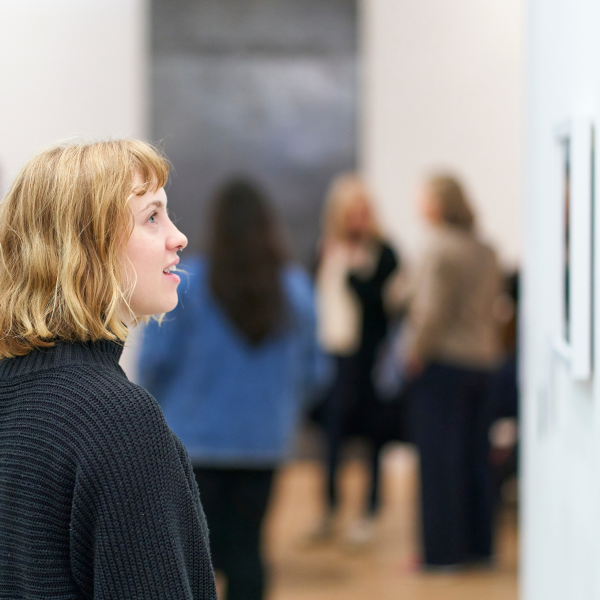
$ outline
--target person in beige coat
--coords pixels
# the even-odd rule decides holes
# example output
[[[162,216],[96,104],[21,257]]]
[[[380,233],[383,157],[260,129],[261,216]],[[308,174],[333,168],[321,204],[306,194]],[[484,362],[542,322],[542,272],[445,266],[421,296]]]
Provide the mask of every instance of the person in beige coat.
[[[474,216],[461,186],[455,178],[447,175],[437,175],[428,179],[422,189],[419,208],[430,229],[430,240],[411,289],[408,319],[406,371],[413,379],[412,391],[415,441],[419,447],[422,488],[422,514],[424,561],[426,567],[456,566],[473,561],[490,561],[492,552],[492,494],[488,461],[488,421],[486,403],[490,378],[499,358],[498,328],[493,315],[493,306],[500,293],[500,272],[495,252],[476,235]]]

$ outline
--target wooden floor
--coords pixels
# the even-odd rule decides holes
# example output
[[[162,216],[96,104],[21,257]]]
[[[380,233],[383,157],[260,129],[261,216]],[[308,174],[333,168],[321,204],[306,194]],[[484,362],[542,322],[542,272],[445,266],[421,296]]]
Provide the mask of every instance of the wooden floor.
[[[396,600],[517,600],[517,542],[516,509],[504,508],[499,519],[496,568],[489,570],[475,570],[446,574],[423,574],[411,568],[418,553],[418,536],[416,456],[408,446],[397,446],[387,451],[384,460],[384,504],[374,538],[366,547],[356,550],[344,544],[342,535],[330,543],[308,544],[307,534],[318,522],[321,511],[322,472],[319,464],[313,461],[299,461],[291,464],[282,471],[277,482],[266,529],[265,544],[271,567],[271,582],[269,600]],[[361,463],[356,460],[347,464],[342,473],[344,504],[340,514],[340,530],[345,531],[359,513],[365,485],[365,475]]]

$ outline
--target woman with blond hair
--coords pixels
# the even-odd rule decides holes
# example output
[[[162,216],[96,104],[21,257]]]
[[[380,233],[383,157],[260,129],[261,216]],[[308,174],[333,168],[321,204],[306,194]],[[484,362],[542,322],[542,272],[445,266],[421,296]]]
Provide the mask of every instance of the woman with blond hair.
[[[0,206],[0,598],[62,599],[173,598],[195,600],[216,598],[206,524],[186,449],[168,427],[154,398],[127,378],[118,363],[129,328],[151,315],[169,312],[178,304],[177,252],[188,243],[168,217],[165,190],[169,166],[151,145],[132,139],[103,142],[58,144],[38,154],[21,169]]]
[[[371,197],[363,181],[355,173],[346,173],[335,179],[330,188],[324,209],[323,234],[317,272],[318,327],[320,342],[324,350],[335,358],[337,372],[334,384],[319,413],[327,436],[328,465],[327,512],[315,535],[318,539],[333,534],[333,523],[338,500],[337,496],[336,475],[342,441],[349,434],[361,434],[374,442],[372,425],[377,401],[372,379],[372,373],[377,351],[386,334],[387,320],[383,299],[384,289],[397,267],[397,258],[391,247],[383,240],[375,216]],[[373,443],[373,456],[371,466],[371,488],[365,517],[348,533],[347,542],[358,544],[368,541],[373,533],[373,520],[378,508],[379,496],[379,444]]]
[[[498,332],[493,315],[493,305],[500,292],[500,275],[495,252],[476,235],[474,215],[461,185],[452,175],[441,174],[430,177],[424,184],[419,199],[420,211],[430,230],[430,240],[415,280],[408,317],[407,371],[413,376],[412,397],[414,412],[414,435],[420,454],[424,563],[429,568],[456,566],[468,562],[490,561],[492,549],[492,501],[488,457],[488,430],[490,425],[486,409],[486,396],[491,374],[499,358]]]

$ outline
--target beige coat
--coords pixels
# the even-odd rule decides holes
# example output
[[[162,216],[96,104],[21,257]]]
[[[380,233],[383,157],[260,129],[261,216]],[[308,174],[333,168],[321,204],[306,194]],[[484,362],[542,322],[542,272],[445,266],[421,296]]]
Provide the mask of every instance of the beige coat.
[[[409,307],[408,320],[408,353],[417,355],[426,361],[434,360],[467,368],[491,368],[498,362],[500,351],[498,324],[493,315],[495,303],[501,292],[501,276],[495,252],[472,234],[450,227],[440,227],[435,230],[420,267],[408,288]]]

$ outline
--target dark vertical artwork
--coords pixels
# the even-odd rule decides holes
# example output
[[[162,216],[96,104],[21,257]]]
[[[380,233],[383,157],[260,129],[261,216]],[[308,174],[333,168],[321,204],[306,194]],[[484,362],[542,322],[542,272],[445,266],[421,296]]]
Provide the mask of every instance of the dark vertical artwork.
[[[216,187],[233,175],[248,175],[260,183],[273,200],[286,224],[295,257],[307,265],[311,263],[319,231],[320,212],[329,181],[338,173],[355,167],[357,151],[357,13],[355,0],[152,0],[152,140],[161,141],[174,167],[168,190],[170,209],[175,213],[178,224],[195,248],[201,247],[206,231],[206,208]]]

